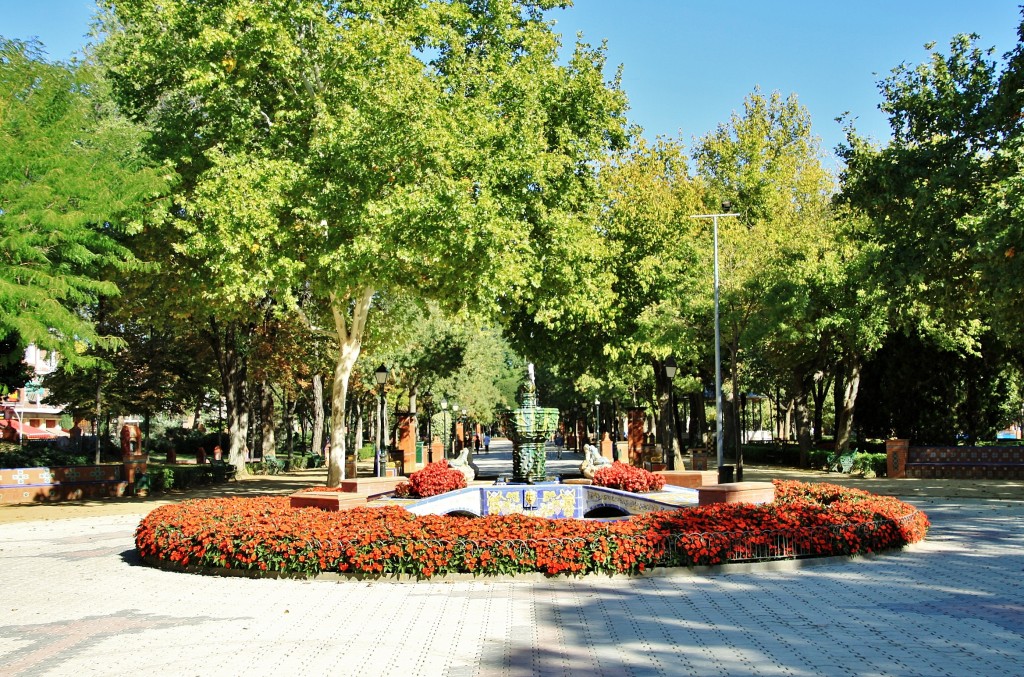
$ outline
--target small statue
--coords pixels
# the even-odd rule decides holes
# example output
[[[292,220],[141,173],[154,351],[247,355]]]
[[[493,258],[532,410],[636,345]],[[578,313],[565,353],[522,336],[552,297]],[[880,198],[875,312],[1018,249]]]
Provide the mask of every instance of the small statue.
[[[592,479],[598,470],[610,466],[612,462],[600,454],[599,450],[595,445],[587,444],[584,448],[585,457],[580,467],[581,472],[585,478]]]
[[[449,461],[449,465],[453,468],[460,471],[466,478],[467,484],[475,479],[476,473],[469,460],[469,446],[463,448],[457,457]]]

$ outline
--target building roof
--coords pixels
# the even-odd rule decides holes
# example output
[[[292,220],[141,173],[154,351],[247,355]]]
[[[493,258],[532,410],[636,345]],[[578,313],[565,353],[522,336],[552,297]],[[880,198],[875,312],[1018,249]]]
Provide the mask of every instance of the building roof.
[[[0,432],[6,439],[18,439],[20,433],[21,438],[30,439],[53,439],[59,436],[57,433],[25,424],[13,419],[10,420],[0,419]]]

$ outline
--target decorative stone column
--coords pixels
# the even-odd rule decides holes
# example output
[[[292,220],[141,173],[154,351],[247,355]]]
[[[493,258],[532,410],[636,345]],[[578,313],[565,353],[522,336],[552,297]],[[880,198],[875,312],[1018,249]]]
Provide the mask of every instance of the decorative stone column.
[[[466,445],[466,434],[463,422],[459,421],[455,423],[455,434],[456,446],[455,451],[457,455]]]
[[[890,439],[886,441],[887,467],[887,474],[889,478],[902,478],[906,477],[906,465],[909,447],[909,439]]]
[[[604,432],[600,445],[600,452],[603,457],[610,461],[614,461],[613,454],[613,444],[608,432]]]
[[[402,474],[406,475],[418,469],[416,465],[416,440],[414,427],[415,415],[409,412],[397,412],[398,436],[398,442],[397,446],[402,459]]]
[[[134,424],[125,424],[120,431],[122,458],[124,470],[124,479],[127,484],[127,491],[133,493],[137,477],[146,473],[148,457],[142,452],[142,438],[140,429]]]
[[[643,462],[644,433],[646,417],[645,409],[635,407],[627,409],[627,419],[628,423],[627,438],[627,456],[629,464],[642,468]]]

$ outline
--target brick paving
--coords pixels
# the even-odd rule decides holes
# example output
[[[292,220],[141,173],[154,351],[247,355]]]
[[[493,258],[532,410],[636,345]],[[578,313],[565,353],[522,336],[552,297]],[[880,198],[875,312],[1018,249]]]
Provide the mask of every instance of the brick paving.
[[[1020,674],[1024,660],[1024,482],[999,483],[960,497],[960,489],[902,481],[862,480],[886,493],[890,486],[927,511],[934,524],[927,540],[899,554],[797,565],[739,567],[708,575],[681,572],[635,579],[622,578],[462,580],[418,583],[257,580],[178,574],[142,566],[134,554],[132,532],[138,521],[157,501],[57,506],[0,509],[0,601],[0,675],[110,675],[143,672],[165,675],[582,675],[997,675]],[[316,473],[239,483],[224,490],[237,494],[283,491],[316,483]],[[764,479],[767,472],[750,469],[746,479]],[[492,451],[490,463],[499,463],[501,451]],[[813,480],[812,474],[786,473]]]

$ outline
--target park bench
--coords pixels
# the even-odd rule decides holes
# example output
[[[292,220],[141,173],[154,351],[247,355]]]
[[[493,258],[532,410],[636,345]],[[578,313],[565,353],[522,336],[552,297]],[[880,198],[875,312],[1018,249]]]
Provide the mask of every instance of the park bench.
[[[840,472],[844,474],[849,474],[852,470],[854,462],[854,458],[852,454],[845,454],[843,455],[833,456],[829,461],[827,468],[828,472]]]
[[[216,481],[222,481],[235,480],[237,469],[232,465],[223,460],[210,460],[210,467],[212,478]]]
[[[1024,479],[1024,446],[947,446],[945,447],[909,447],[907,453],[906,476],[920,478],[1005,479]]]

